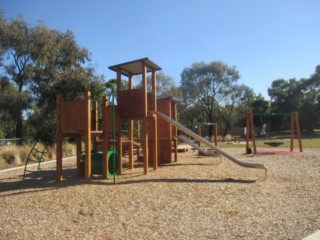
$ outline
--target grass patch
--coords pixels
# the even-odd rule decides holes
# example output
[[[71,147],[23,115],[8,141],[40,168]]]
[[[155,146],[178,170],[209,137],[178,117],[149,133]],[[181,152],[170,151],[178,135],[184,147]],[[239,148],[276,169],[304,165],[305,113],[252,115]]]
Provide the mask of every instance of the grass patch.
[[[290,149],[290,139],[256,139],[256,145],[258,149],[261,148],[268,148],[272,149],[281,148],[285,148]],[[320,138],[305,138],[307,139],[302,139],[302,147],[305,148],[320,148]],[[221,148],[241,148],[245,149],[245,140],[242,140],[241,144],[235,143],[237,144],[227,144],[224,142],[218,142],[218,147]],[[279,142],[283,143],[283,144],[277,147],[272,147],[268,145],[265,144],[265,142]],[[294,141],[294,149],[298,149],[298,141],[296,138]]]
[[[0,169],[4,169],[12,167],[24,165],[26,161],[31,149],[33,145],[24,145],[20,146],[11,145],[7,146],[4,146],[0,147]],[[73,156],[76,155],[76,148],[75,144],[68,143],[64,143],[62,149],[63,153],[63,157]],[[45,161],[47,160],[51,160],[56,159],[56,145],[55,145],[48,147],[48,153],[46,153],[43,157]],[[37,144],[36,148],[40,150],[44,148],[44,144]],[[37,156],[35,152],[34,151],[33,158],[37,158]]]

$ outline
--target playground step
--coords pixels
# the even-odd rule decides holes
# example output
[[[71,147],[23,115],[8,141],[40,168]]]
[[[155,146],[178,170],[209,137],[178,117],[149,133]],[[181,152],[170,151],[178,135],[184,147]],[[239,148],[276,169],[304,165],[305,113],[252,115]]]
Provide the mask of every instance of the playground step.
[[[48,149],[46,145],[44,146],[41,145],[41,148],[39,148],[40,144],[36,142],[32,147],[27,158],[25,165],[23,177],[23,181],[25,179],[27,171],[28,172],[36,172],[37,174],[37,178],[39,175],[39,171],[41,171],[40,165],[44,160],[44,158],[43,158],[46,153],[48,153]],[[32,163],[38,163],[38,166],[36,171],[28,169],[28,165]]]

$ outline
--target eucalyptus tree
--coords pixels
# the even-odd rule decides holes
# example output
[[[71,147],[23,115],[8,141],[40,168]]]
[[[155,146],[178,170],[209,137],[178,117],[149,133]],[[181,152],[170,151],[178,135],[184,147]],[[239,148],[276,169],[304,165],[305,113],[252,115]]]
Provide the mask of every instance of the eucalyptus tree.
[[[27,92],[32,100],[32,111],[29,111],[30,115],[30,119],[35,119],[28,122],[36,126],[39,132],[53,132],[39,128],[43,126],[50,126],[54,129],[55,103],[55,97],[57,93],[62,93],[66,100],[81,96],[87,90],[91,90],[96,98],[102,91],[104,77],[96,74],[94,69],[90,64],[90,54],[88,50],[79,46],[75,40],[74,34],[69,30],[64,33],[57,30],[50,29],[42,24],[32,27],[21,17],[7,22],[2,15],[0,21],[0,53],[2,57],[0,65],[0,74],[8,79],[16,88],[19,93]],[[22,137],[22,121],[24,110],[23,105],[16,105],[15,107],[19,113],[16,126],[16,137]],[[51,133],[50,138],[54,137]]]
[[[231,67],[220,61],[215,61],[207,64],[203,62],[195,63],[190,67],[183,70],[181,74],[181,87],[183,94],[183,103],[186,107],[186,109],[196,105],[201,109],[205,116],[207,122],[216,122],[219,114],[218,110],[223,103],[223,99],[227,98],[232,88],[236,83],[239,78],[239,74],[235,67]],[[212,125],[209,129],[209,136],[211,137],[213,132]]]
[[[32,32],[28,24],[21,18],[14,20],[10,22],[6,22],[3,16],[1,16],[0,21],[0,47],[2,54],[2,61],[0,65],[2,78],[6,78],[10,80],[15,86],[19,94],[17,96],[22,95],[22,92],[26,90],[27,85],[30,84],[32,77],[32,69],[34,66],[34,62],[31,55],[32,49],[33,47],[31,39]],[[14,111],[18,112],[18,114],[14,114],[16,122],[15,125],[15,137],[22,138],[22,132],[23,112],[26,102],[17,101],[14,107]]]
[[[225,136],[228,132],[234,125],[240,119],[244,118],[251,108],[251,104],[254,99],[254,91],[250,88],[243,84],[239,85],[235,84],[227,88],[221,89],[220,92],[218,101],[220,106],[217,110],[221,119],[223,123],[223,135]]]

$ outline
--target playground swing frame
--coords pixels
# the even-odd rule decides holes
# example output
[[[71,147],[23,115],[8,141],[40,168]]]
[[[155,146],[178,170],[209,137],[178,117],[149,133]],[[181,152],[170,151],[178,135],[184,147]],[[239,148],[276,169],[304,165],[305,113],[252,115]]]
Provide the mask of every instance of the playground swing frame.
[[[255,138],[255,134],[253,116],[291,116],[290,125],[290,152],[293,152],[294,148],[294,144],[295,132],[298,142],[299,151],[302,152],[303,150],[301,138],[301,133],[300,129],[299,116],[298,112],[288,113],[253,113],[251,112],[247,114],[246,129],[246,153],[258,154],[257,153],[257,148]],[[276,142],[266,142],[264,143],[270,146],[275,147],[276,147],[284,143]],[[252,149],[250,152],[249,143],[250,139],[252,143]]]
[[[267,124],[270,123],[270,116],[289,116],[292,114],[284,114],[286,113],[278,114],[273,113],[269,114],[265,113],[266,114],[256,114],[254,115],[260,116],[261,123],[262,125],[262,129],[265,123],[266,125],[266,127],[264,135],[264,140],[265,138],[264,143],[266,145],[268,145],[272,147],[277,147],[284,144],[284,142],[280,141],[266,141],[267,131]],[[267,116],[269,117],[269,121],[266,123],[263,122],[262,117],[263,116]],[[283,121],[284,123],[284,118]],[[283,123],[282,124],[283,126]]]

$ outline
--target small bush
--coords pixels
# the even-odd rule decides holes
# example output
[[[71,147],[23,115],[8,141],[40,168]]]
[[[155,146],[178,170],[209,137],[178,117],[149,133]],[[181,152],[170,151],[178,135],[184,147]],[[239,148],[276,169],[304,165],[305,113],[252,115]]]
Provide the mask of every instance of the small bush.
[[[227,142],[233,141],[232,140],[232,136],[231,135],[228,135],[224,136],[224,141]]]

